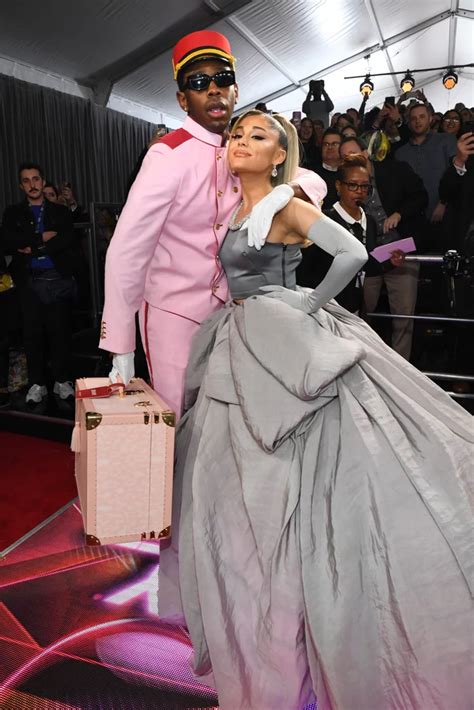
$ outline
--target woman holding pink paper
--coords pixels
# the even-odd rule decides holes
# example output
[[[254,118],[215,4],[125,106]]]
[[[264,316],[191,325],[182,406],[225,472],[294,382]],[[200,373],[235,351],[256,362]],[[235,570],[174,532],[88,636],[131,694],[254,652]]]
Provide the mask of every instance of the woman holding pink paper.
[[[379,161],[374,153],[369,160],[369,151],[359,139],[352,138],[343,141],[340,151],[342,160],[353,154],[361,154],[367,158],[367,168],[370,176],[371,190],[365,197],[361,196],[366,214],[373,216],[376,222],[378,248],[394,249],[401,237],[410,237],[410,243],[398,246],[405,252],[412,251],[414,238],[416,248],[429,248],[431,244],[423,244],[427,232],[424,211],[428,203],[428,196],[421,180],[406,162],[386,159]],[[367,273],[363,289],[363,299],[366,312],[373,312],[376,308],[383,284],[386,288],[391,312],[398,315],[413,315],[417,299],[419,263],[403,261],[401,254],[390,262],[390,252],[386,253],[386,259],[381,270]],[[408,360],[411,353],[414,320],[397,318],[393,320],[391,344],[393,349]]]
[[[368,161],[362,154],[348,156],[339,167],[337,175],[336,188],[339,199],[325,214],[345,228],[363,243],[369,255],[368,260],[361,270],[354,278],[335,298],[338,303],[351,312],[358,314],[364,312],[364,287],[365,279],[380,275],[400,265],[403,261],[404,254],[400,251],[393,248],[388,255],[387,263],[382,263],[371,255],[377,244],[377,224],[375,219],[364,211],[363,206],[368,196],[372,196],[373,188],[368,167]],[[327,255],[317,254],[323,257],[321,261],[327,260]]]

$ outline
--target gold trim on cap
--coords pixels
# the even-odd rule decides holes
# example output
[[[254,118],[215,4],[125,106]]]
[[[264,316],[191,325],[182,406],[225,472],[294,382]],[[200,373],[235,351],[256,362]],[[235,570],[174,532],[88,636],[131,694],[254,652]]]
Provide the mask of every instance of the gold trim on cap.
[[[232,65],[232,68],[234,68],[236,60],[233,56],[229,54],[222,50],[215,48],[201,48],[195,51],[188,54],[179,62],[175,65],[174,70],[174,79],[176,80],[179,72],[188,62],[200,56],[206,57],[208,55],[215,55],[225,59]]]

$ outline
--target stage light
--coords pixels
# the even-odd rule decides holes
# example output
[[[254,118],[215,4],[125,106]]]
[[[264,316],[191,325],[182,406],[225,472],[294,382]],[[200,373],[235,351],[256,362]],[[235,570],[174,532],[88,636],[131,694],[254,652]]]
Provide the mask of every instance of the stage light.
[[[368,96],[371,94],[374,89],[374,85],[372,81],[370,79],[370,75],[368,74],[360,85],[360,91],[363,95],[367,95]]]
[[[442,80],[444,86],[448,91],[454,88],[458,82],[458,76],[453,69],[448,69]]]
[[[412,75],[407,71],[404,77],[400,83],[400,86],[403,93],[405,93],[409,92],[413,89],[415,85],[415,81]]]

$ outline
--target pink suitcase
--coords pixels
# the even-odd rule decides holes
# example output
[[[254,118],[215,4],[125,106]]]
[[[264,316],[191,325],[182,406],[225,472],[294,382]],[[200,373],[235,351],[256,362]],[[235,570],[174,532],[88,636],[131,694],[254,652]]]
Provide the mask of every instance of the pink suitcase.
[[[174,448],[175,416],[153,390],[142,379],[134,379],[120,395],[116,390],[108,397],[107,391],[119,387],[106,378],[88,378],[76,380],[76,420],[71,447],[75,453],[75,473],[87,544],[102,544],[163,538],[170,536]],[[86,393],[88,398],[81,398]]]

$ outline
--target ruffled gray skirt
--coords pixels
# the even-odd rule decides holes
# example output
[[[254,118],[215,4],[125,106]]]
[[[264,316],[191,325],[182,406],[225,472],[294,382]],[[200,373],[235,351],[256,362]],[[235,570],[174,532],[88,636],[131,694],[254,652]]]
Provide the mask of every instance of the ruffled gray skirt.
[[[473,707],[472,674],[472,510],[469,505],[468,480],[472,481],[473,419],[443,392],[391,349],[361,320],[332,303],[312,317],[263,296],[220,311],[204,323],[195,341],[188,373],[188,411],[178,431],[172,546],[162,551],[160,578],[160,614],[184,613],[193,643],[195,673],[214,680],[223,710],[297,710],[317,699],[319,710],[468,710]]]

